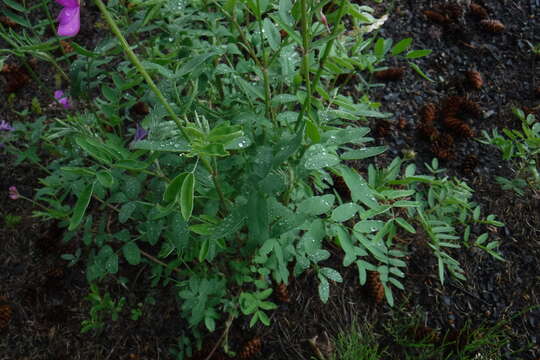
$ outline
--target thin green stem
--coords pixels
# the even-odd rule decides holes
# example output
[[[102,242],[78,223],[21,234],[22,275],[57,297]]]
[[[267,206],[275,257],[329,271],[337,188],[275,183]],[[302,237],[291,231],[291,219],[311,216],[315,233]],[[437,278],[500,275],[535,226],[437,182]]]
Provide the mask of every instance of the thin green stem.
[[[40,6],[45,10],[45,12],[49,21],[49,24],[53,33],[56,33],[56,30],[54,26],[54,21],[51,13],[50,12],[49,8],[45,2],[44,5]],[[62,39],[58,38],[58,44],[63,54],[66,55],[66,54],[62,46],[61,45],[61,40]]]
[[[30,198],[27,197],[20,194],[19,193],[19,198],[20,198],[27,201],[31,202],[33,205],[37,206],[46,211],[49,212],[51,211],[51,209]]]
[[[191,138],[185,130],[181,120],[174,111],[152,79],[136,55],[131,48],[118,27],[115,21],[101,0],[94,0],[111,29],[113,33],[118,39],[128,58],[143,77],[160,102],[162,104],[178,127],[184,137],[191,143]],[[213,176],[214,184],[219,184],[217,180],[217,173],[213,168],[211,162],[207,159],[201,158],[202,163]],[[219,194],[218,186],[215,186]],[[226,202],[222,205],[226,206]]]
[[[303,51],[302,64],[305,84],[306,86],[306,97],[296,125],[297,130],[301,124],[304,123],[304,115],[311,107],[312,89],[311,85],[310,72],[310,63],[309,59],[310,53],[310,43],[311,41],[308,20],[307,0],[301,0],[301,18],[302,40],[302,53]],[[308,114],[309,117],[309,111]]]
[[[224,9],[218,2],[214,0],[214,4],[228,17],[233,26],[239,33],[241,42],[244,46],[248,52],[248,53],[258,66],[261,67],[262,65],[253,48],[250,43],[247,39],[245,35],[243,30],[240,25],[236,20],[235,14],[231,14]]]
[[[338,14],[331,33],[330,35],[330,39],[326,45],[323,55],[320,61],[318,70],[313,80],[313,86],[315,87],[317,86],[323,71],[327,59],[333,47],[335,40],[337,36],[337,32],[341,30],[341,28],[339,25],[344,14],[345,4],[346,0],[342,0]]]
[[[256,54],[255,50],[247,39],[247,38],[242,28],[236,19],[235,15],[228,12],[218,3],[214,0],[214,4],[225,14],[236,30],[239,34],[241,42],[256,65],[260,68],[263,75],[265,103],[267,117],[271,119],[276,124],[276,118],[271,105],[271,91],[270,82],[268,74],[268,57],[265,51],[263,49],[263,59],[261,60]],[[259,14],[256,14],[259,25],[259,29],[261,36],[261,45],[262,43],[262,21]]]
[[[274,113],[272,108],[271,101],[271,93],[270,82],[268,72],[268,67],[269,59],[267,50],[264,45],[264,32],[262,19],[261,17],[260,0],[257,0],[257,14],[256,14],[259,30],[261,47],[262,55],[261,70],[263,74],[263,80],[264,84],[266,112],[267,117],[271,119],[274,124],[277,125]]]
[[[342,0],[340,6],[338,14],[334,22],[332,31],[330,35],[330,40],[326,43],[325,49],[321,58],[319,62],[319,66],[317,71],[310,86],[315,89],[318,85],[328,57],[333,47],[338,31],[341,31],[340,23],[345,11],[346,0]],[[296,125],[297,130],[302,123],[303,118],[305,114],[306,109],[309,109],[311,100],[311,89],[308,89],[308,95],[309,95],[306,99],[298,117]],[[302,23],[305,16],[304,13],[304,7],[303,10]],[[304,4],[306,0],[302,0]],[[303,57],[306,57],[305,53]],[[301,27],[304,29],[304,26]]]
[[[225,197],[218,179],[217,163],[215,158],[214,157],[213,171],[212,169],[211,175],[213,182],[221,202],[225,210],[228,210],[228,205]]]
[[[113,33],[118,39],[128,58],[143,77],[160,102],[164,107],[178,127],[184,137],[189,141],[190,137],[186,132],[180,119],[174,111],[152,79],[136,55],[133,51],[106,7],[101,0],[94,0],[111,29]]]

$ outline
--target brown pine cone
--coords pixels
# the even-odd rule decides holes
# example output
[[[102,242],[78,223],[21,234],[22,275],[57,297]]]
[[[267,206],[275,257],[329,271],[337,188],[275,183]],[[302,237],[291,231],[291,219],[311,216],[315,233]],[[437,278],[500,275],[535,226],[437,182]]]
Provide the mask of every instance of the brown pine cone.
[[[467,79],[471,87],[475,89],[481,89],[484,83],[481,75],[478,71],[472,70],[465,72],[465,74]]]
[[[395,68],[391,68],[384,70],[375,72],[374,75],[375,78],[380,81],[395,81],[400,80],[403,76],[404,72],[404,68],[400,67],[393,67]]]
[[[435,104],[432,103],[428,103],[421,109],[420,116],[421,121],[425,124],[432,123],[436,120],[437,116],[438,110]]]
[[[463,137],[470,137],[474,136],[474,132],[469,125],[464,122],[460,119],[456,117],[448,116],[443,119],[443,122],[446,127],[451,130],[456,134]]]
[[[505,25],[501,22],[499,20],[489,19],[485,19],[480,22],[485,31],[492,33],[499,33],[504,31],[505,29]]]
[[[448,117],[454,117],[458,114],[465,99],[464,97],[460,96],[451,96],[446,98],[445,98],[442,103],[442,112],[443,118]]]
[[[367,280],[366,285],[369,292],[371,296],[376,304],[380,304],[383,300],[385,295],[384,292],[384,288],[382,283],[380,280],[380,274],[376,271],[369,271],[367,275]]]
[[[280,283],[275,287],[275,291],[277,299],[281,302],[286,303],[290,303],[290,299],[287,286],[285,283]]]
[[[449,134],[446,133],[442,134],[433,141],[431,148],[431,150],[436,157],[441,159],[448,160],[456,158],[453,149],[454,138]]]
[[[0,330],[6,328],[11,320],[13,311],[12,307],[7,302],[7,298],[3,296],[0,296]]]
[[[242,359],[248,359],[254,356],[260,352],[262,347],[262,342],[260,337],[256,337],[250,340],[244,345],[239,353],[239,358]]]
[[[450,23],[450,19],[445,15],[433,10],[424,10],[422,13],[431,21],[438,24],[442,25]]]
[[[462,110],[466,113],[477,119],[482,119],[483,115],[483,112],[479,104],[472,100],[467,98],[464,98],[462,104]]]
[[[440,147],[437,143],[433,143],[431,147],[431,150],[434,156],[442,160],[451,160],[455,158],[455,155],[453,151],[449,149],[442,147]]]
[[[447,133],[442,133],[436,140],[436,142],[441,146],[445,148],[450,149],[453,147],[454,143],[454,139],[451,135]]]
[[[474,170],[478,165],[479,162],[477,156],[471,154],[466,157],[463,162],[462,165],[463,172],[468,175],[469,175],[473,174]]]
[[[488,18],[488,13],[486,9],[480,5],[476,3],[472,3],[469,5],[469,9],[471,14],[472,15],[478,19],[484,19]]]

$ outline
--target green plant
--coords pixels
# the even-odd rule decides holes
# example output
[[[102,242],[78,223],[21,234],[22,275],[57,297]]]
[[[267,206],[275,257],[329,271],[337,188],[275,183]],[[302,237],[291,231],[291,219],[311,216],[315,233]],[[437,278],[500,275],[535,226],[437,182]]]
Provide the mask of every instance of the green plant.
[[[22,219],[22,217],[18,215],[14,215],[8,213],[3,215],[3,219],[6,227],[9,228],[15,228],[17,225],[21,223]]]
[[[130,316],[132,320],[136,321],[140,319],[143,313],[142,306],[143,308],[143,304],[141,303],[137,303],[137,307],[131,309],[131,316]]]
[[[272,310],[277,308],[277,305],[269,301],[263,301],[268,298],[272,292],[272,289],[266,289],[265,291],[252,293],[246,292],[241,293],[239,299],[239,303],[241,311],[245,315],[249,315],[253,314],[252,318],[250,322],[250,327],[254,325],[259,319],[263,324],[268,326],[270,322],[269,318],[263,310]]]
[[[527,40],[524,41],[529,45],[532,53],[537,56],[540,55],[540,43],[536,43],[534,44],[530,42]]]
[[[345,331],[340,332],[335,339],[335,350],[330,359],[333,360],[378,360],[387,355],[385,349],[381,347],[374,335],[373,330],[366,327],[367,326],[362,327],[355,323],[352,324],[350,328]]]
[[[478,140],[482,143],[495,146],[501,151],[503,160],[511,161],[511,169],[515,174],[513,179],[501,177],[496,177],[497,182],[506,190],[512,190],[521,196],[525,195],[525,189],[529,189],[535,192],[540,190],[540,123],[536,122],[535,116],[531,114],[527,115],[520,109],[514,109],[514,113],[521,122],[521,130],[502,129],[503,134],[500,134],[497,129],[493,129],[491,134],[483,130],[484,139]]]
[[[407,247],[397,240],[402,232],[414,234],[421,226],[429,235],[429,243],[439,261],[439,274],[442,282],[446,271],[460,277],[459,265],[443,249],[447,247],[459,248],[463,242],[482,247],[488,236],[470,236],[469,223],[497,225],[493,217],[484,220],[469,199],[471,190],[462,184],[431,176],[415,175],[415,168],[397,157],[387,168],[376,169],[367,160],[386,151],[386,146],[369,146],[368,127],[359,125],[368,118],[388,118],[369,97],[371,74],[383,68],[388,58],[406,62],[429,54],[430,50],[410,50],[412,38],[397,42],[372,35],[371,31],[385,21],[373,17],[374,9],[344,0],[334,2],[283,1],[193,1],[181,9],[171,8],[171,2],[137,2],[129,12],[113,0],[106,7],[101,0],[94,0],[116,39],[105,38],[91,51],[73,44],[77,58],[70,64],[70,95],[81,102],[80,112],[73,111],[44,130],[43,145],[56,158],[44,166],[48,172],[34,198],[42,207],[35,215],[66,220],[68,236],[80,236],[87,249],[84,253],[94,310],[83,329],[103,328],[99,311],[106,309],[117,316],[123,303],[99,295],[96,284],[126,265],[149,265],[151,286],[171,286],[192,338],[181,338],[175,356],[182,357],[201,343],[203,327],[213,332],[225,315],[224,348],[230,323],[241,314],[251,316],[251,324],[269,324],[268,312],[276,307],[269,299],[272,285],[312,270],[322,302],[328,301],[332,284],[344,281],[339,271],[328,266],[330,241],[345,251],[344,266],[356,265],[362,285],[366,280],[366,270],[379,272],[389,305],[394,303],[392,287],[402,288]],[[343,94],[344,85],[337,85],[339,77],[361,76],[355,97]],[[348,160],[356,160],[367,173],[367,178],[349,166]],[[10,53],[23,56],[27,48],[16,41]],[[137,103],[147,104],[149,113],[134,114]],[[496,255],[491,242],[483,248]],[[130,46],[126,39],[137,42],[138,49]],[[414,63],[410,63],[416,71],[425,76]],[[78,254],[66,258],[76,262]],[[345,190],[337,185],[342,178]]]
[[[502,319],[493,324],[486,321],[466,321],[461,325],[454,328],[439,329],[426,326],[418,309],[412,312],[400,310],[390,319],[383,322],[384,331],[393,338],[393,342],[389,345],[387,351],[394,356],[390,358],[417,360],[426,359],[435,359],[446,360],[451,359],[468,360],[491,359],[501,359],[518,355],[527,349],[520,349],[513,352],[509,346],[516,335],[511,332],[508,326],[509,322],[538,307],[532,306],[524,309],[508,318]]]
[[[103,322],[104,313],[109,313],[112,321],[118,320],[119,315],[125,303],[125,298],[123,297],[117,301],[113,300],[108,292],[101,296],[99,290],[98,285],[94,283],[90,283],[90,294],[85,298],[91,302],[90,319],[83,320],[81,324],[81,333],[85,333],[92,330],[97,332],[101,332],[105,325]]]
[[[499,227],[505,226],[502,222],[495,220],[496,216],[491,214],[482,219],[480,206],[471,200],[473,191],[465,182],[457,179],[422,177],[419,181],[424,184],[419,185],[423,190],[416,199],[423,203],[419,208],[412,211],[418,211],[416,216],[429,240],[429,244],[438,260],[439,268],[439,278],[442,284],[444,280],[444,267],[456,278],[464,280],[463,272],[458,263],[444,249],[457,248],[462,244],[468,247],[477,247],[499,260],[503,261],[502,257],[497,251],[499,244],[498,240],[486,243],[489,237],[489,232],[484,232],[478,235],[472,235],[472,229],[488,225]],[[436,174],[445,170],[438,168],[438,163],[435,158],[430,165],[425,165],[432,173]]]
[[[76,249],[74,254],[62,254],[61,257],[64,260],[68,261],[68,266],[72,266],[76,264],[80,259],[82,253],[82,249],[78,248],[79,249]]]

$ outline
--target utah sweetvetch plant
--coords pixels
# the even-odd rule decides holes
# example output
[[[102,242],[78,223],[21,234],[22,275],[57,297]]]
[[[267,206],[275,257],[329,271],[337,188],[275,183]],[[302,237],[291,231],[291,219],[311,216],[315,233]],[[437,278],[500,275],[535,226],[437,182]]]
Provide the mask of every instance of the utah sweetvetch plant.
[[[94,284],[117,272],[122,264],[149,264],[153,286],[173,284],[180,306],[180,312],[198,341],[202,326],[212,332],[227,315],[225,332],[240,313],[249,316],[251,327],[258,322],[269,325],[268,312],[277,306],[270,301],[272,283],[282,283],[312,268],[317,280],[320,298],[325,303],[330,295],[330,283],[343,281],[339,272],[324,263],[331,256],[326,244],[333,241],[345,254],[343,266],[356,265],[361,283],[366,281],[366,271],[379,271],[388,303],[393,304],[392,287],[403,288],[406,249],[396,236],[401,232],[415,233],[422,226],[439,264],[439,278],[444,281],[446,272],[463,279],[463,272],[447,250],[465,245],[478,246],[496,255],[497,244],[471,230],[471,225],[501,225],[492,217],[480,218],[480,209],[470,202],[471,190],[464,184],[431,175],[416,175],[413,164],[402,169],[404,162],[397,157],[385,170],[366,165],[365,160],[386,151],[384,146],[369,146],[368,128],[356,125],[359,120],[388,117],[367,95],[369,74],[381,69],[389,56],[405,61],[429,54],[427,50],[410,50],[411,38],[394,43],[370,34],[385,21],[372,16],[373,9],[344,0],[329,2],[247,0],[243,1],[133,1],[127,8],[112,0],[105,6],[101,0],[94,1],[117,39],[105,38],[91,51],[72,41],[75,54],[69,71],[70,95],[79,101],[79,108],[66,109],[68,115],[46,130],[45,140],[56,159],[47,165],[49,173],[35,197],[47,210],[35,212],[42,217],[66,220],[66,238],[81,235],[87,250],[87,280]],[[363,80],[349,89],[363,95],[356,100],[336,85],[339,75],[355,74]],[[61,26],[85,19],[78,2],[62,1],[73,17],[60,19]],[[181,337],[176,355],[180,358],[192,351],[190,337]],[[95,303],[93,317],[86,325],[101,327],[97,314],[109,307]],[[32,49],[14,42],[10,53],[19,56],[32,54]],[[345,163],[353,159],[369,170],[367,179]],[[148,114],[137,118],[130,109],[148,103]],[[338,179],[343,179],[348,191],[339,190]],[[122,61],[117,55],[124,52],[128,61]],[[139,44],[132,48],[125,38]]]

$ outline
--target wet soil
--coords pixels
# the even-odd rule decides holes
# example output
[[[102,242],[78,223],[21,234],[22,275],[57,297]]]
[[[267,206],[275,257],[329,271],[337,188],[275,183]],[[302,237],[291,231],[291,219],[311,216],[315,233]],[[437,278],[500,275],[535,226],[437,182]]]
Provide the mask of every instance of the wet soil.
[[[281,305],[272,315],[272,325],[249,328],[249,318],[240,318],[233,323],[228,340],[232,350],[239,351],[252,339],[261,338],[261,349],[253,359],[310,359],[315,356],[308,340],[326,333],[331,336],[355,323],[366,324],[381,345],[388,348],[392,359],[403,359],[403,346],[398,344],[391,331],[415,317],[425,326],[443,333],[461,329],[468,323],[475,327],[506,321],[505,330],[510,342],[504,347],[505,359],[537,359],[540,355],[540,309],[519,313],[540,303],[540,199],[532,197],[520,198],[494,184],[494,177],[510,175],[496,150],[469,138],[457,140],[451,151],[452,156],[442,162],[449,175],[466,179],[475,190],[475,199],[486,213],[494,214],[507,225],[503,228],[493,229],[491,235],[502,242],[504,263],[468,248],[453,254],[466,270],[467,282],[450,281],[442,285],[437,281],[437,263],[414,238],[410,238],[410,260],[404,283],[407,292],[396,291],[396,308],[376,303],[367,288],[358,285],[358,275],[355,268],[341,268],[341,255],[336,248],[329,248],[333,255],[328,265],[340,270],[344,278],[343,285],[332,284],[329,304],[322,304],[318,297],[316,276],[310,271],[288,286],[289,303],[273,299]],[[0,227],[0,306],[9,305],[13,314],[0,332],[0,360],[47,359],[173,359],[168,349],[177,343],[179,334],[186,328],[177,315],[177,305],[168,288],[149,290],[149,280],[144,269],[126,269],[101,287],[115,298],[126,297],[126,303],[118,321],[106,320],[104,329],[99,333],[80,334],[81,322],[89,317],[90,302],[85,298],[89,292],[82,263],[70,266],[59,255],[73,252],[81,245],[75,240],[63,245],[56,224],[39,222],[32,217],[33,207],[27,202],[13,201],[3,194],[0,198],[0,208],[4,221]],[[526,41],[540,43],[540,4],[534,0],[511,1],[486,0],[479,3],[487,9],[490,17],[505,23],[505,32],[494,34],[486,32],[474,17],[465,14],[452,25],[441,25],[427,19],[421,11],[437,6],[438,1],[401,1],[378,35],[396,40],[412,36],[415,48],[433,49],[432,55],[417,62],[433,82],[424,80],[401,60],[387,65],[406,67],[404,78],[371,91],[371,96],[382,103],[382,109],[395,114],[381,132],[379,123],[374,121],[369,124],[378,136],[377,143],[389,145],[389,152],[377,161],[384,163],[408,149],[416,153],[415,161],[420,169],[434,157],[431,143],[418,135],[418,111],[428,102],[439,103],[448,96],[464,95],[479,103],[483,111],[483,118],[467,120],[475,132],[518,125],[510,111],[514,106],[534,108],[540,104],[533,91],[539,84],[540,60],[532,54]],[[0,152],[0,190],[16,184],[21,193],[30,197],[38,186],[38,178],[45,175],[34,165],[15,165],[14,157]],[[28,107],[28,100],[41,93],[34,83],[20,91],[13,106],[18,111]],[[484,77],[484,86],[473,91],[463,82],[464,72],[475,69]],[[205,350],[213,348],[226,324],[220,324],[215,334],[205,337]],[[42,63],[38,68],[45,85],[54,88],[54,78]],[[10,227],[5,224],[5,214],[22,216],[21,222]],[[130,319],[130,310],[137,308],[139,303],[143,314],[139,320]],[[2,118],[11,116],[13,108],[3,107],[0,111]],[[472,156],[476,158],[475,166],[464,166],[466,159]],[[121,276],[130,279],[127,289],[119,285]],[[45,114],[52,116],[57,109],[46,107]],[[95,43],[96,37],[88,34],[88,41]],[[52,100],[44,97],[41,102],[47,105]],[[222,358],[218,350],[213,358]]]

